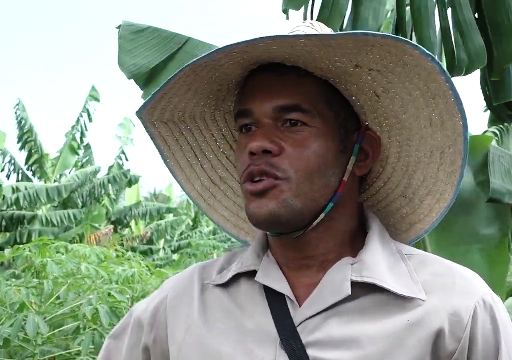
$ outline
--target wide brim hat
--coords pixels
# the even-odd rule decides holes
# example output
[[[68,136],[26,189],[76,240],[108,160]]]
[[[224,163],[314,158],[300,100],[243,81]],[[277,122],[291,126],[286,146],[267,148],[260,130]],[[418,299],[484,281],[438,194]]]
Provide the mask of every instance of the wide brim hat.
[[[232,236],[242,241],[252,241],[258,231],[250,223],[245,215],[243,198],[236,170],[234,151],[237,134],[234,128],[234,103],[241,83],[248,72],[261,64],[277,62],[301,67],[330,82],[349,100],[361,119],[380,135],[382,142],[381,156],[364,183],[361,199],[366,208],[376,215],[394,240],[412,244],[434,228],[451,206],[458,192],[467,160],[468,138],[467,122],[461,100],[448,74],[434,56],[421,47],[408,40],[388,34],[360,31],[334,33],[320,23],[308,21],[293,29],[290,34],[258,38],[218,48],[188,64],[170,78],[142,105],[137,114],[173,176],[194,203],[215,223]]]

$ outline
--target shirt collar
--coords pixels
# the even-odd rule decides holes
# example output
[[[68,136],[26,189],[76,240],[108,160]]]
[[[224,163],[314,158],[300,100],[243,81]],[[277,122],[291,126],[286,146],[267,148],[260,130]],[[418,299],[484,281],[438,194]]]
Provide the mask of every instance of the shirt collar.
[[[388,233],[382,224],[375,215],[366,210],[367,221],[369,229],[365,245],[356,258],[352,266],[351,280],[361,282],[371,283],[388,290],[401,296],[426,300],[426,295],[417,275],[408,259]]]
[[[412,266],[404,254],[395,243],[377,217],[366,209],[366,214],[368,229],[368,234],[363,248],[355,259],[350,258],[351,266],[350,281],[371,283],[401,296],[426,300],[426,294]],[[207,282],[213,285],[221,285],[227,283],[234,275],[250,271],[258,271],[268,249],[267,235],[261,232],[237,260],[230,266]]]

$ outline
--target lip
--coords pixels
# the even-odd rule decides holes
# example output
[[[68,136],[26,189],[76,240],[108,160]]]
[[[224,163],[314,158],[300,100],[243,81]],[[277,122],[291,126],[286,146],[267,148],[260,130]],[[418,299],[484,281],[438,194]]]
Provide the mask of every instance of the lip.
[[[277,186],[282,181],[279,175],[265,166],[250,166],[246,171],[242,178],[242,186],[244,191],[249,195],[260,195],[271,190]],[[253,182],[254,178],[259,180],[257,182]]]
[[[266,178],[256,182],[248,181],[243,184],[243,188],[247,194],[253,196],[257,195],[261,195],[271,190],[277,186],[280,180],[268,178]]]

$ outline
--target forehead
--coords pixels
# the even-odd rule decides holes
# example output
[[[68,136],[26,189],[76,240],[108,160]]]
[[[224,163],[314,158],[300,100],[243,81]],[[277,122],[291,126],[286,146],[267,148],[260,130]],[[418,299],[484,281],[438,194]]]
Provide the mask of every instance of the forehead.
[[[311,75],[300,75],[292,73],[259,73],[257,74],[249,75],[245,80],[240,88],[239,94],[237,102],[237,107],[245,107],[254,104],[254,105],[279,100],[286,100],[304,103],[320,105],[322,98],[325,94],[325,89],[321,80]]]

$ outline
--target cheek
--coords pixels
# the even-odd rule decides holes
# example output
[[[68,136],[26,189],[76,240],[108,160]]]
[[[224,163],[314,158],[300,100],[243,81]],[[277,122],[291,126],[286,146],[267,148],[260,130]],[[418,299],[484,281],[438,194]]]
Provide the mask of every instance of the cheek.
[[[235,145],[234,153],[234,157],[236,170],[238,176],[242,176],[241,175],[243,171],[247,166],[247,164],[248,160],[244,158],[243,153],[244,155],[244,151],[243,151],[241,146],[242,145],[237,142]]]
[[[295,173],[301,178],[300,182],[308,186],[314,187],[308,191],[318,191],[322,192],[324,190],[330,192],[333,185],[335,188],[341,179],[344,166],[344,158],[336,144],[312,144],[306,148],[301,153],[296,159],[295,167],[298,171]]]

